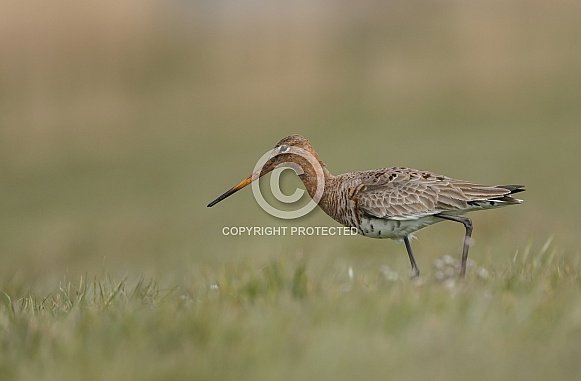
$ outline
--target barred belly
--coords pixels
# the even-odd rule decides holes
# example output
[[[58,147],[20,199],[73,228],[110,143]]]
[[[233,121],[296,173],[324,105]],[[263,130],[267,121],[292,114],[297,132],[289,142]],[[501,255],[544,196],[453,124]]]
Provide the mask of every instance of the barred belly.
[[[442,221],[443,220],[432,215],[428,215],[417,219],[401,220],[374,218],[370,218],[366,217],[362,218],[358,227],[358,233],[364,236],[374,238],[380,238],[401,239],[416,231],[428,226]]]

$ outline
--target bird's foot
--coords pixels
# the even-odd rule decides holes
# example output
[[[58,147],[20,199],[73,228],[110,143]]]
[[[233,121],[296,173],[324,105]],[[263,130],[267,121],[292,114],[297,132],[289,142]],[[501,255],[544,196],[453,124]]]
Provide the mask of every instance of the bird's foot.
[[[410,279],[414,280],[418,278],[419,278],[420,272],[419,268],[415,267],[411,269],[410,274]]]

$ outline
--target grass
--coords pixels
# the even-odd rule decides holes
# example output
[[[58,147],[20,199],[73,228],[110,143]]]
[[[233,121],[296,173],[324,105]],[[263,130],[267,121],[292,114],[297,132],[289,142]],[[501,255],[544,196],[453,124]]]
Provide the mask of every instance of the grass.
[[[367,268],[353,271],[331,271],[298,255],[272,259],[259,269],[248,263],[234,263],[216,272],[193,278],[191,282],[167,287],[151,279],[114,279],[106,275],[63,280],[55,290],[45,295],[15,291],[0,293],[0,371],[8,380],[127,379],[323,379],[384,378],[413,379],[458,379],[467,377],[477,380],[522,378],[540,380],[552,377],[571,380],[580,370],[576,355],[581,349],[581,260],[566,258],[548,244],[539,249],[527,249],[507,267],[488,266],[484,277],[472,267],[465,282],[438,281],[431,270],[417,283],[393,270]]]

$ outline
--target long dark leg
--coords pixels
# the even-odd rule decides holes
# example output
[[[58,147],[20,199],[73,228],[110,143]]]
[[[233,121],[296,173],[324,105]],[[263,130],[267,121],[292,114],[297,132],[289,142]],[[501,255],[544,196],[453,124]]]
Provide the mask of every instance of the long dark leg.
[[[418,267],[414,257],[413,252],[408,238],[407,235],[404,239],[404,241],[409,258],[411,265],[412,269],[411,272],[411,278],[416,278],[419,276],[420,272],[419,267]]]
[[[438,214],[437,217],[444,219],[461,223],[465,226],[466,232],[464,240],[460,277],[465,277],[467,260],[469,247],[471,242],[471,236],[473,228],[472,226],[472,222],[469,218],[449,215],[442,214]]]

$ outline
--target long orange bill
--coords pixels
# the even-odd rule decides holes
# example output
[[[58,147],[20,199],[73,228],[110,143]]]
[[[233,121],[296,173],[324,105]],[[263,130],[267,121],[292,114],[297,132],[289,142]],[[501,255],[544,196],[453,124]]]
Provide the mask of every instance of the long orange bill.
[[[266,174],[274,169],[274,167],[269,165],[269,166],[265,165],[262,169],[254,173],[246,178],[226,192],[207,205],[207,207],[211,207],[221,201],[233,194],[239,190],[245,187],[251,183],[255,180]]]

